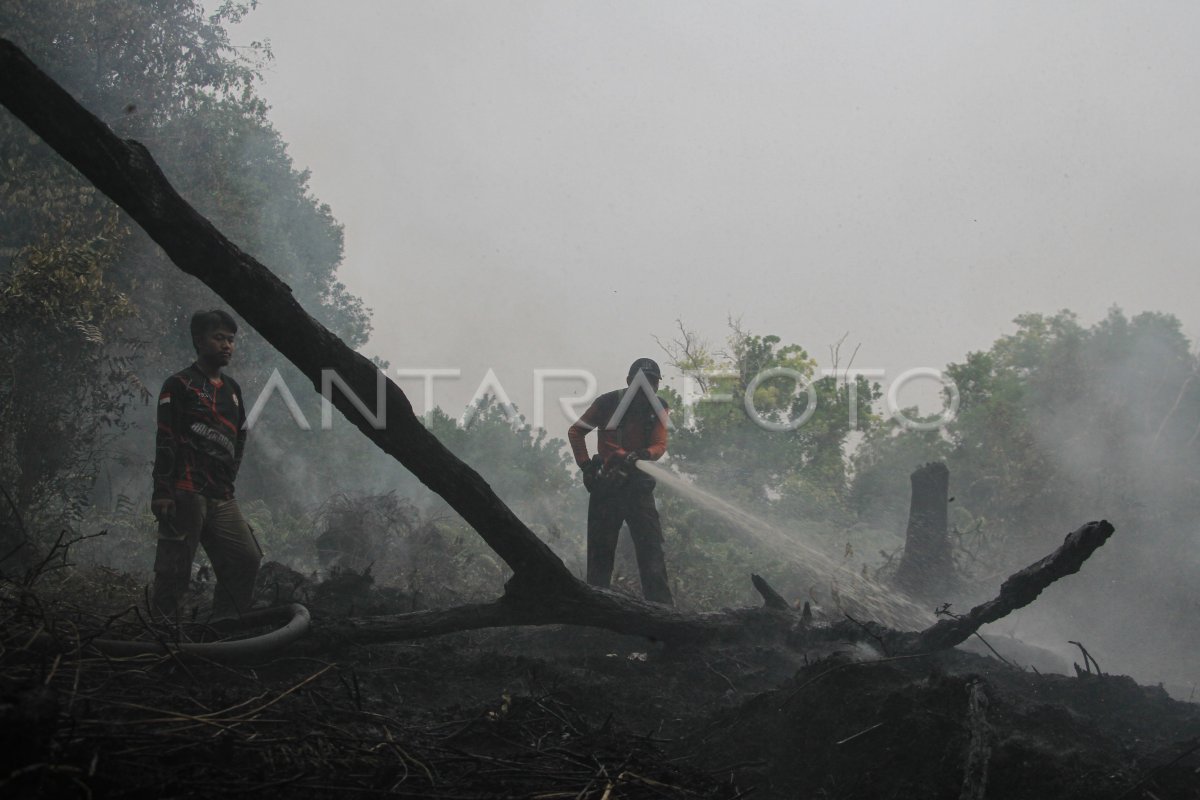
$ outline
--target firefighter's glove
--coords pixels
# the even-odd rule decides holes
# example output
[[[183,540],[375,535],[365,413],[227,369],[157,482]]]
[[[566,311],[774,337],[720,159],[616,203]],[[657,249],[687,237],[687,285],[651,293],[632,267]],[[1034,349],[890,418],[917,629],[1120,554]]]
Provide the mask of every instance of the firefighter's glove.
[[[168,498],[152,499],[151,510],[156,520],[160,522],[165,522],[173,520],[175,513],[175,503],[173,499]]]
[[[594,490],[601,468],[602,460],[598,454],[581,466],[584,486],[590,493]]]
[[[635,462],[641,460],[649,460],[649,452],[643,449],[644,450],[630,451],[624,458],[625,463],[631,465]]]

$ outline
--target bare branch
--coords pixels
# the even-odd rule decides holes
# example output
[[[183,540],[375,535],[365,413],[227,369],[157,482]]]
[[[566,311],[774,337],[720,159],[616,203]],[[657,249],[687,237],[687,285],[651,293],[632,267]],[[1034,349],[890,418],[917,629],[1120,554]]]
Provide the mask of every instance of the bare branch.
[[[1078,571],[1086,559],[1108,540],[1114,531],[1112,524],[1102,520],[1088,523],[1067,535],[1062,546],[1051,554],[1009,577],[1002,585],[997,597],[976,607],[961,617],[944,619],[917,635],[914,648],[908,651],[929,651],[952,647],[962,642],[983,625],[997,620],[1035,600],[1045,588],[1058,579]]]
[[[682,320],[677,318],[675,322],[679,332],[679,337],[671,339],[665,342],[657,336],[653,337],[668,359],[668,363],[687,375],[694,377],[702,391],[707,392],[711,384],[711,376],[708,372],[714,362],[707,343],[694,332],[687,330]]]

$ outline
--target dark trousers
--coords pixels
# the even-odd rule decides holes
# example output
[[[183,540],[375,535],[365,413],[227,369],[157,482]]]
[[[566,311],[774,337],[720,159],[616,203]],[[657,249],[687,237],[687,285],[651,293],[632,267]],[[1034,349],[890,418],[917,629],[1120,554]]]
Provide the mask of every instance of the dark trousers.
[[[589,584],[606,588],[610,586],[618,538],[622,523],[628,523],[636,554],[643,594],[647,600],[673,605],[673,599],[668,584],[663,547],[663,539],[660,520],[654,501],[653,488],[624,487],[610,494],[593,493],[589,499],[587,545],[587,580]]]
[[[262,554],[235,500],[217,500],[193,493],[176,492],[174,518],[160,524],[154,570],[153,605],[162,613],[174,615],[189,587],[192,565],[198,545],[203,545],[217,579],[214,598],[213,615],[218,618],[241,614],[251,607],[254,584]]]

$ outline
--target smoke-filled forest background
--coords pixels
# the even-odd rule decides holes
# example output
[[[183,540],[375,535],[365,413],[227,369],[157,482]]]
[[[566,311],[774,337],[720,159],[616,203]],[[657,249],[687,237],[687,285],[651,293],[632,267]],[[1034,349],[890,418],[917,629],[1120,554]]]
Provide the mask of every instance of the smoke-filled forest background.
[[[956,603],[992,593],[1001,578],[1056,546],[1065,532],[1090,519],[1109,518],[1119,531],[1076,581],[1054,588],[1035,609],[1004,621],[1002,628],[1052,646],[1083,639],[1108,669],[1189,686],[1196,680],[1194,653],[1200,648],[1200,533],[1200,360],[1173,309],[1125,312],[1117,296],[1111,309],[1075,309],[1101,321],[1086,325],[1071,311],[1023,314],[987,348],[945,366],[961,398],[956,419],[936,431],[910,431],[883,414],[881,387],[843,372],[822,376],[816,358],[829,342],[792,342],[733,322],[725,341],[706,342],[685,324],[660,329],[672,375],[726,369],[707,389],[740,397],[761,371],[784,366],[811,377],[819,400],[814,416],[795,431],[769,431],[754,422],[739,403],[700,403],[686,410],[678,393],[665,389],[676,416],[668,464],[681,474],[804,541],[818,543],[856,573],[886,575],[903,543],[911,471],[925,461],[945,460],[951,472],[951,517],[957,564],[967,584]],[[75,557],[146,575],[152,559],[154,528],[148,511],[154,398],[162,379],[191,360],[186,321],[195,310],[221,305],[206,288],[174,268],[140,230],[7,112],[0,112],[0,485],[4,490],[0,552],[16,562],[23,529],[43,548],[64,530],[108,534],[79,547]],[[189,1],[8,0],[0,10],[0,34],[11,39],[120,135],[146,144],[178,190],[234,242],[282,276],[311,314],[352,345],[369,351],[373,311],[339,281],[344,235],[333,211],[312,194],[308,174],[294,165],[256,90],[270,50],[232,46],[226,28],[250,9],[230,2],[213,15]],[[276,397],[253,429],[237,491],[268,556],[305,572],[370,569],[377,582],[398,586],[428,607],[496,596],[506,575],[500,562],[445,505],[345,424],[302,431]],[[427,424],[581,574],[586,496],[562,441],[508,418],[498,404],[486,402],[464,427],[456,409],[432,411]],[[670,571],[680,605],[701,609],[751,602],[747,572],[761,572],[791,600],[831,604],[836,585],[799,578],[795,556],[779,556],[685,499],[660,489]],[[232,368],[251,404],[277,369],[311,421],[320,419],[319,400],[299,375],[249,328],[243,328]],[[786,381],[767,380],[753,394],[760,416],[793,419],[807,403]],[[626,555],[618,583],[636,585],[636,571]],[[401,271],[394,277],[420,298],[420,280]],[[470,325],[467,313],[445,325]],[[618,363],[642,354],[612,353]],[[849,346],[836,356],[849,367]]]

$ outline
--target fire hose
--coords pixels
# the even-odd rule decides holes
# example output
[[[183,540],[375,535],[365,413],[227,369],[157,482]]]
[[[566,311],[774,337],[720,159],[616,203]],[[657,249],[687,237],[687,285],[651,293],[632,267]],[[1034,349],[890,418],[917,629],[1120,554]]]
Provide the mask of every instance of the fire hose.
[[[270,656],[306,634],[310,626],[310,614],[302,604],[284,605],[250,611],[231,622],[242,628],[286,620],[286,624],[266,633],[246,639],[211,642],[143,641],[106,639],[94,639],[87,642],[88,646],[109,656],[124,657],[143,655],[188,654],[226,663],[250,661]],[[47,634],[41,634],[43,639],[52,638]]]

